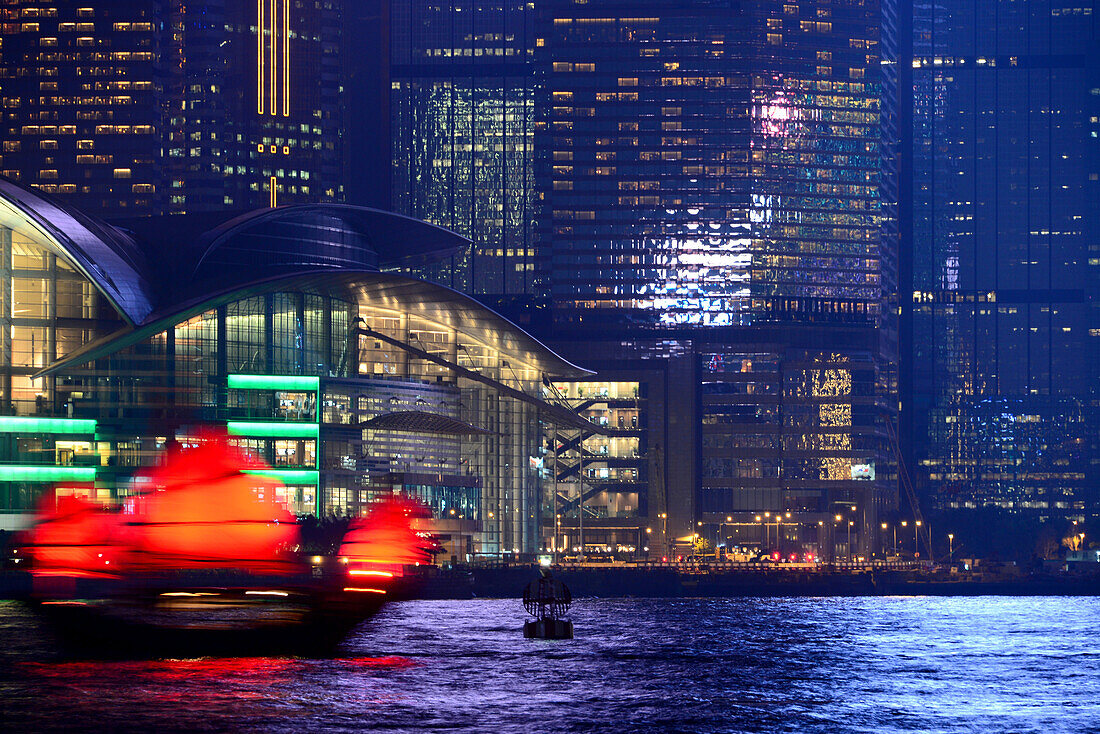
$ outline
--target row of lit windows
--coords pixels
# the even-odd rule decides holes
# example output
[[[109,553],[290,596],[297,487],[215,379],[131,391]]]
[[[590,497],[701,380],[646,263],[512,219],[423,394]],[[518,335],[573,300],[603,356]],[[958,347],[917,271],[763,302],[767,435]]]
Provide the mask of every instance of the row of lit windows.
[[[115,95],[108,97],[95,96],[91,97],[69,96],[43,96],[31,101],[41,106],[77,106],[81,105],[102,107],[107,106],[125,106],[133,104],[133,98],[128,95]]]
[[[526,52],[521,49],[507,48],[462,48],[458,49],[444,48],[438,48],[434,49],[425,49],[422,54],[427,57],[440,57],[444,58],[457,57],[510,56],[518,56],[522,55]],[[526,53],[530,53],[529,49]]]
[[[27,60],[42,63],[55,63],[59,61],[76,62],[132,61],[144,62],[153,60],[153,53],[148,51],[117,51],[111,52],[100,51],[88,53],[41,53]],[[38,46],[48,48],[58,48],[58,39],[51,37],[42,37],[38,39]],[[90,37],[78,37],[75,42],[76,47],[95,47],[95,39]]]
[[[95,32],[95,24],[91,22],[60,22],[57,26],[58,32]],[[112,31],[144,31],[148,32],[153,30],[153,24],[149,22],[113,22]],[[40,24],[35,22],[25,22],[20,25],[20,30],[24,32],[40,32]],[[56,17],[56,9],[53,9],[53,13],[50,17]],[[24,14],[32,9],[24,9]],[[25,16],[29,17],[44,17],[42,16]]]
[[[44,180],[55,180],[59,177],[59,173],[57,169],[40,169],[38,172],[38,178]],[[114,168],[112,171],[112,177],[116,179],[128,179],[132,177],[132,168]],[[109,156],[96,156],[94,163],[110,163]],[[78,163],[93,163],[90,160],[82,161],[78,161]],[[92,158],[92,156],[78,156],[78,158]],[[8,175],[11,171],[5,171],[4,174]],[[11,177],[18,178],[18,175]]]
[[[25,125],[20,128],[20,135],[75,135],[77,131],[76,125]],[[152,125],[97,125],[94,132],[98,135],[117,134],[135,134],[140,135],[151,134],[155,131]],[[78,141],[78,147],[84,147],[79,144],[86,142],[91,148],[91,141]]]
[[[810,91],[830,91],[862,94],[868,91],[865,83],[798,79],[781,79],[783,89]],[[709,76],[703,78],[705,85],[714,87],[727,86],[742,88],[749,88],[748,80],[741,76],[731,77]],[[815,105],[834,106],[851,106],[851,97],[814,97],[810,102]],[[644,77],[617,77],[618,86],[627,88],[648,85],[651,79]],[[555,101],[567,101],[573,98],[573,92],[554,91],[551,95]],[[754,77],[752,86],[757,89],[766,89],[769,85],[763,77]],[[872,102],[864,102],[858,104],[869,104]]]
[[[81,84],[81,91],[149,91],[154,89],[154,83],[150,81],[117,80],[106,82],[97,82],[93,84]],[[41,81],[38,86],[40,91],[58,91],[58,81]],[[17,97],[5,98],[5,106],[17,106],[21,99]],[[15,104],[8,104],[9,98]]]

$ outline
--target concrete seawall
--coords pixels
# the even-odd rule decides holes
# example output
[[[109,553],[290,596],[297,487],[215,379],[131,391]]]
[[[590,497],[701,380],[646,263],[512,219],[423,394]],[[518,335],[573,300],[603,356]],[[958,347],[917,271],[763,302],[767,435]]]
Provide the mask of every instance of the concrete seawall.
[[[843,572],[784,570],[686,572],[674,568],[592,567],[556,569],[554,574],[569,587],[574,597],[759,597],[928,595],[939,596],[1004,595],[1027,596],[1070,595],[1100,595],[1100,575],[1037,574],[1014,577],[981,578],[894,571]],[[536,566],[480,567],[433,570],[425,580],[421,593],[422,598],[518,597],[527,583],[537,576]]]
[[[574,597],[652,597],[657,598],[702,597],[951,596],[1005,595],[1010,596],[1100,596],[1100,573],[1055,574],[1041,573],[1011,577],[973,577],[899,571],[862,571],[790,570],[686,571],[670,567],[588,567],[555,569],[555,575],[569,587]],[[430,599],[519,598],[525,586],[539,574],[534,564],[491,567],[425,568],[417,597]],[[0,576],[0,598],[25,598],[30,592],[30,575],[20,572],[3,572]]]

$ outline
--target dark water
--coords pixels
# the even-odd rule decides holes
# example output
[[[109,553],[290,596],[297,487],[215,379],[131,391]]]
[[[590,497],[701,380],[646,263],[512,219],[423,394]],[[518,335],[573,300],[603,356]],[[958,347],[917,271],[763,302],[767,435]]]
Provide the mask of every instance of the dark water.
[[[1100,598],[936,598],[581,600],[573,607],[578,639],[570,642],[527,641],[521,637],[522,610],[516,601],[482,600],[396,603],[354,634],[338,659],[210,659],[143,662],[76,662],[59,660],[50,651],[48,637],[16,602],[0,602],[0,730],[255,731],[447,730],[564,732],[569,731],[939,731],[1100,732]]]

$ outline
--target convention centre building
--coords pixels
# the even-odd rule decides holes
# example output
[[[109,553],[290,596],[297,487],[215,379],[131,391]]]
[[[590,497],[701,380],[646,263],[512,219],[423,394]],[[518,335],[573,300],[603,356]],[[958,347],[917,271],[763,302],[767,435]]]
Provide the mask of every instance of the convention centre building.
[[[593,425],[565,405],[545,399],[543,385],[590,376],[487,307],[453,290],[397,273],[448,256],[469,243],[444,229],[391,213],[343,205],[292,205],[234,215],[180,215],[107,224],[7,180],[0,180],[0,488],[0,528],[22,528],[48,492],[113,503],[141,491],[143,472],[170,446],[221,431],[271,467],[262,471],[283,480],[281,501],[297,515],[359,515],[377,496],[398,492],[422,499],[433,510],[432,529],[441,537],[448,558],[536,553],[540,548],[540,502],[547,426],[580,429]]]

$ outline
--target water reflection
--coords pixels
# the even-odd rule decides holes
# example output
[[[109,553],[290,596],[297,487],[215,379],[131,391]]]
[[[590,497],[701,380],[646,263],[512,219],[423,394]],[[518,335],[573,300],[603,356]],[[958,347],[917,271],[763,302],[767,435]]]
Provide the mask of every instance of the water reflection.
[[[522,612],[516,600],[394,603],[351,636],[337,659],[257,658],[105,662],[56,660],[46,633],[14,603],[0,603],[0,696],[10,730],[118,728],[124,730],[254,729],[300,731],[467,729],[482,731],[1086,731],[1100,723],[1100,706],[1092,685],[1100,673],[1100,655],[1089,642],[1100,604],[1094,598],[850,598],[741,600],[581,600],[575,607],[577,639],[568,643],[522,639]]]

